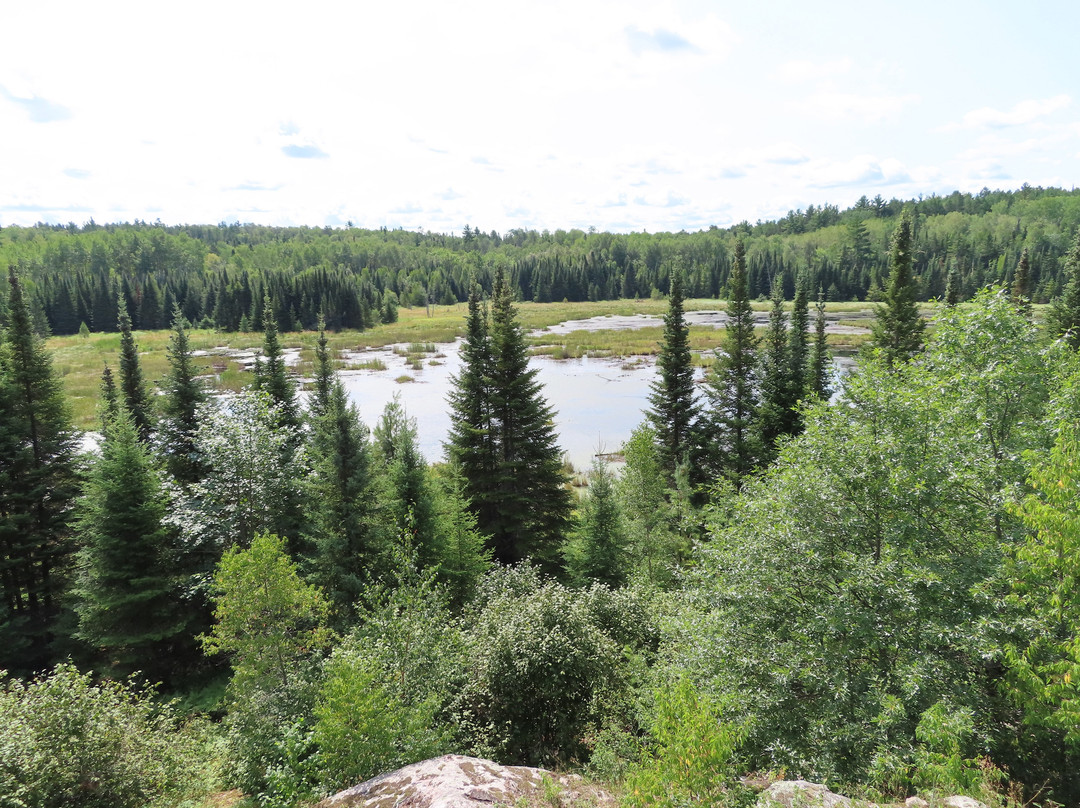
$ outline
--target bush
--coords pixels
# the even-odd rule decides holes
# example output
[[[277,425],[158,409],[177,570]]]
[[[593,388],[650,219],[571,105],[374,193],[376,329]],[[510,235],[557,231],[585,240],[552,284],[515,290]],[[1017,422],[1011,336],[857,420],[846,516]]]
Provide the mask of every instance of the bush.
[[[644,616],[644,610],[634,608],[632,593],[614,593],[599,584],[584,592],[571,590],[555,582],[541,580],[534,568],[523,567],[495,572],[484,581],[479,606],[466,619],[466,657],[470,662],[467,681],[456,704],[461,727],[476,752],[510,762],[553,764],[584,760],[587,754],[586,737],[627,704],[631,669],[630,660],[648,644],[649,622],[643,618],[633,627],[625,616]]]
[[[93,685],[90,675],[81,673],[71,664],[62,664],[52,672],[27,683],[5,680],[0,700],[0,807],[11,808],[66,806],[124,808],[174,804],[202,780],[196,760],[199,737],[193,728],[181,729],[170,706],[155,703],[149,693],[115,681]]]

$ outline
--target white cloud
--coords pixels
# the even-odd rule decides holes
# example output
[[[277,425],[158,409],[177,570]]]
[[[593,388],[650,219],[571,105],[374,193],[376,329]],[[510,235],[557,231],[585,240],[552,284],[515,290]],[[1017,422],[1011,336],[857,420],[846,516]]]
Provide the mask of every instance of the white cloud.
[[[837,121],[845,119],[855,119],[868,124],[878,123],[897,118],[904,109],[920,101],[920,96],[912,93],[900,95],[891,94],[869,95],[835,92],[824,92],[814,94],[803,100],[793,102],[793,108],[805,114],[829,121]]]
[[[854,64],[850,58],[845,57],[838,59],[822,62],[816,62],[806,59],[794,60],[785,62],[778,66],[774,73],[775,77],[784,82],[793,83],[820,80],[848,73]]]
[[[1032,99],[1021,101],[1005,112],[991,107],[984,107],[968,112],[959,124],[954,123],[947,126],[946,130],[965,128],[1000,128],[1027,124],[1061,109],[1068,107],[1071,103],[1070,96],[1064,94],[1045,99]]]

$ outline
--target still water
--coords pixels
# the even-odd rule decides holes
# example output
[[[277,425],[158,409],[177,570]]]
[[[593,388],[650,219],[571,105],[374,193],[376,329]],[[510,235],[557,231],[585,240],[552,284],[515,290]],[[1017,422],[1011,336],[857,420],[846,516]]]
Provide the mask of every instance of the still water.
[[[554,420],[560,447],[576,468],[587,470],[595,453],[617,451],[643,418],[655,373],[655,364],[650,360],[625,360],[590,358],[559,360],[533,356],[529,366],[537,370],[546,400],[555,412]],[[422,370],[411,370],[404,358],[388,350],[373,350],[348,355],[346,359],[356,362],[378,359],[387,365],[386,370],[342,370],[341,377],[350,398],[358,407],[365,423],[373,428],[387,403],[398,393],[409,416],[416,419],[421,450],[429,462],[443,460],[445,456],[444,445],[450,424],[447,396],[451,386],[451,376],[460,372],[459,343],[436,345],[438,355],[426,354]],[[396,379],[409,376],[413,381],[400,383]]]

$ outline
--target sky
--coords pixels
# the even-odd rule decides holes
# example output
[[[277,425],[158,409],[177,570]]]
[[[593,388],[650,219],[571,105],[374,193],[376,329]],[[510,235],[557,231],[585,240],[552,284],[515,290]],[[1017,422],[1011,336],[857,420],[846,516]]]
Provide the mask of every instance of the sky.
[[[860,196],[892,198],[1037,185],[1074,188],[1080,176],[1080,64],[1075,57],[1080,3],[1070,2],[766,2],[597,0],[388,2],[162,1],[6,3],[0,47],[0,224],[161,221],[167,224],[237,222],[289,225],[383,227],[460,233],[466,224],[485,230],[594,228],[620,232],[693,230],[775,218],[812,204],[852,205]]]

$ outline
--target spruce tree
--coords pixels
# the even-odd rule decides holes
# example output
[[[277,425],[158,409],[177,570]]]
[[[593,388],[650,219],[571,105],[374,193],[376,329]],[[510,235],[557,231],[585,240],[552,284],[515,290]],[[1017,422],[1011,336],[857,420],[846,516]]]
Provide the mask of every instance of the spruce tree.
[[[783,308],[782,281],[778,274],[772,281],[771,309],[768,328],[764,341],[760,367],[760,390],[761,400],[757,430],[757,435],[761,451],[761,461],[769,463],[775,455],[776,442],[782,435],[791,433],[793,403],[791,396],[789,344],[786,320]]]
[[[961,288],[961,280],[958,266],[954,260],[951,265],[947,278],[944,303],[949,308],[955,307],[959,303]]]
[[[758,410],[757,369],[757,352],[759,340],[756,336],[753,312],[750,302],[743,240],[739,239],[735,245],[734,259],[728,283],[729,291],[724,351],[711,366],[706,377],[706,393],[709,405],[705,418],[705,444],[710,467],[716,473],[722,474],[739,487],[742,480],[755,469],[759,452],[754,425]]]
[[[447,453],[461,475],[480,531],[490,536],[495,559],[503,563],[515,563],[529,556],[552,567],[569,521],[571,504],[553,424],[553,413],[543,397],[536,369],[529,369],[525,337],[516,317],[511,290],[500,268],[495,278],[489,324],[481,309],[477,290],[470,297],[466,341],[462,351],[463,368],[449,397],[452,411]]]
[[[373,478],[367,429],[361,420],[356,406],[350,402],[339,379],[332,380],[325,410],[313,418],[309,445],[313,473],[307,480],[307,499],[311,504],[312,542],[314,546],[313,577],[325,591],[333,607],[339,626],[343,628],[353,622],[357,605],[371,574],[375,572],[380,553],[380,535],[373,502]]]
[[[111,369],[107,363],[103,369],[100,386],[101,401],[100,406],[100,415],[102,422],[102,432],[109,423],[120,415],[119,395]]]
[[[1028,250],[1025,246],[1022,250],[1014,275],[1014,280],[1011,290],[1011,301],[1022,314],[1030,317],[1031,310],[1030,287],[1030,262]]]
[[[825,304],[823,291],[819,285],[815,322],[815,333],[808,366],[807,380],[809,394],[826,401],[830,396],[832,392],[829,381],[831,361],[827,346],[826,333]]]
[[[1075,243],[1065,258],[1062,275],[1065,280],[1065,286],[1062,296],[1054,300],[1047,315],[1047,327],[1052,336],[1065,338],[1069,345],[1075,349],[1080,348],[1080,232],[1078,232]]]
[[[808,331],[809,321],[808,299],[804,281],[800,277],[796,282],[796,286],[788,335],[789,393],[789,400],[792,406],[793,435],[800,431],[798,415],[794,408],[800,400],[806,397],[808,390],[807,384],[809,356]]]
[[[173,311],[173,331],[167,351],[169,371],[160,384],[164,394],[162,401],[163,418],[159,437],[167,471],[172,478],[183,485],[189,485],[200,479],[205,472],[196,448],[197,416],[198,407],[207,400],[207,394],[198,379],[183,316],[178,308]]]
[[[118,302],[119,315],[118,322],[121,338],[121,347],[119,368],[121,399],[124,408],[130,415],[141,440],[145,442],[149,440],[153,425],[153,420],[151,399],[142,375],[137,346],[133,336],[131,319],[124,299],[122,295]]]
[[[462,370],[454,379],[448,396],[451,423],[446,446],[448,458],[461,475],[465,495],[471,502],[481,529],[495,521],[494,501],[486,495],[495,487],[496,465],[490,391],[493,360],[486,311],[482,303],[480,287],[474,282],[469,296],[465,338],[460,351]]]
[[[506,563],[515,563],[531,556],[542,563],[553,565],[570,520],[571,502],[554,427],[554,413],[543,397],[541,384],[536,380],[537,370],[528,368],[528,353],[523,331],[517,320],[511,289],[500,267],[496,274],[492,298],[490,334],[492,357],[490,385],[491,412],[497,470],[494,490],[487,493],[495,505],[495,520],[479,527],[492,535],[495,558]]]
[[[30,312],[14,268],[9,268],[8,324],[0,350],[0,571],[3,602],[0,606],[0,639],[4,644],[7,669],[28,671],[45,665],[64,583],[60,571],[71,550],[69,521],[72,502],[76,493],[73,459],[75,441],[62,391],[42,339],[34,333]]]
[[[321,314],[318,323],[318,337],[315,350],[315,387],[309,403],[309,411],[312,418],[316,419],[328,411],[330,404],[330,399],[334,381],[334,369],[325,332],[325,319]]]
[[[263,304],[264,336],[262,361],[256,364],[254,388],[267,393],[276,408],[279,427],[297,428],[300,424],[300,416],[296,396],[295,384],[287,371],[279,338],[277,323],[272,302],[267,295]]]
[[[676,267],[672,275],[668,310],[664,318],[664,329],[657,362],[659,377],[651,384],[650,409],[645,413],[656,434],[661,463],[669,483],[673,485],[677,466],[688,461],[692,445],[692,430],[697,414],[697,404],[695,398],[694,375],[688,338],[689,329],[685,321],[682,271]]]
[[[603,462],[596,460],[590,473],[588,491],[581,504],[577,526],[562,550],[567,572],[571,580],[586,585],[595,581],[617,587],[624,581],[627,573],[629,539],[617,499],[614,476]]]
[[[77,635],[100,653],[102,662],[112,675],[126,676],[139,669],[153,681],[170,676],[176,644],[187,635],[187,617],[179,608],[168,532],[162,522],[166,512],[166,499],[149,449],[141,442],[129,412],[123,411],[106,426],[100,453],[89,472],[78,504],[76,525],[83,548],[79,554],[79,574],[76,589],[79,626]]]
[[[890,273],[882,304],[876,307],[872,345],[878,349],[889,366],[907,361],[922,350],[923,344],[922,337],[926,322],[920,317],[916,297],[916,286],[913,274],[914,227],[910,211],[905,210],[902,214],[893,238],[890,256]]]

